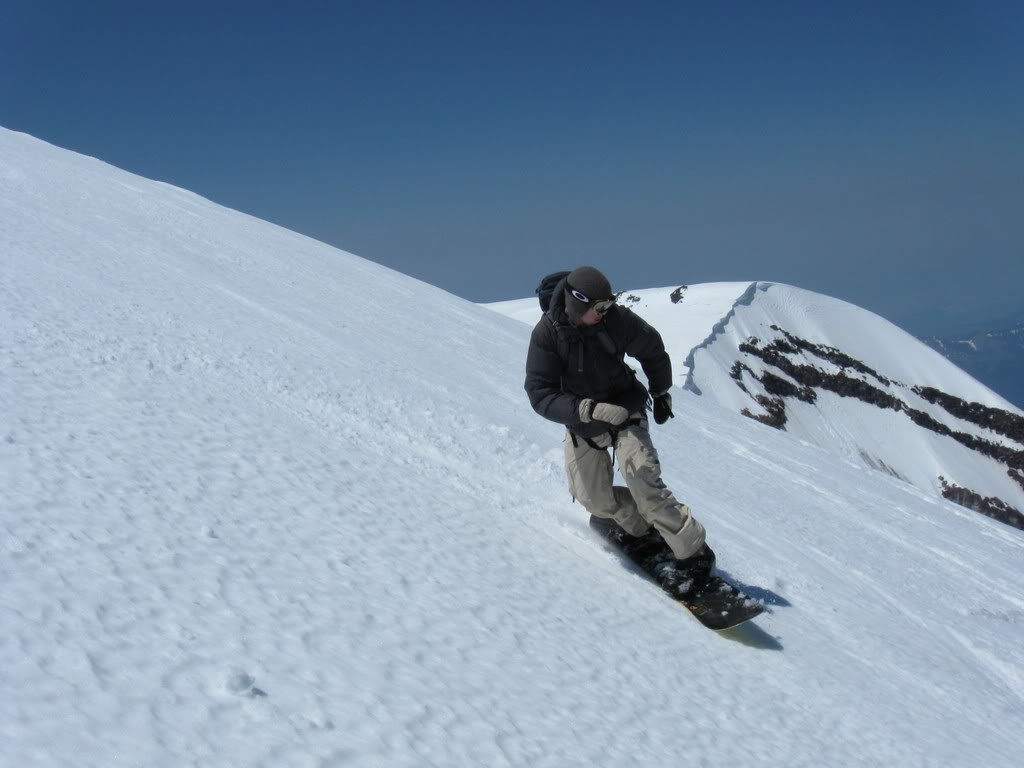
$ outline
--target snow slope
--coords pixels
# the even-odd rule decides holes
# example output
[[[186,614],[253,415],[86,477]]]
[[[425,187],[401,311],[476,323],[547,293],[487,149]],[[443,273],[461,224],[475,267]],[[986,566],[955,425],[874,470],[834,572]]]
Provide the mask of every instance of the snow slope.
[[[1019,533],[787,434],[762,427],[705,397],[680,396],[675,420],[656,433],[668,481],[705,521],[725,572],[770,604],[771,612],[735,636],[711,634],[601,546],[568,496],[560,464],[561,429],[534,416],[520,387],[529,327],[379,266],[175,189],[0,128],[0,466],[6,491],[0,509],[0,764],[6,766],[245,766],[904,765],[1016,765],[1024,716],[1024,596],[1019,577],[1024,541]]]
[[[785,430],[858,465],[883,471],[942,496],[941,478],[986,496],[995,497],[1024,512],[1024,486],[1010,475],[1007,464],[958,440],[920,425],[921,413],[952,431],[1016,452],[1024,451],[1024,431],[1012,437],[961,418],[915,392],[913,387],[929,387],[1021,420],[1021,411],[923,343],[877,315],[843,301],[787,285],[759,282],[690,285],[671,298],[676,289],[667,288],[625,292],[621,299],[661,331],[674,362],[675,386],[738,413],[745,410],[758,417],[767,413],[755,397],[769,395],[761,380],[765,370],[797,387],[798,383],[786,372],[743,346],[755,338],[761,351],[777,340],[784,348],[793,346],[785,334],[815,345],[831,348],[871,370],[858,370],[805,349],[787,353],[782,363],[846,378],[848,386],[862,382],[870,397],[882,394],[906,404],[904,409],[883,408],[849,394],[815,386],[812,403],[793,397],[784,398]],[[531,324],[540,317],[536,299],[487,304],[498,312]]]

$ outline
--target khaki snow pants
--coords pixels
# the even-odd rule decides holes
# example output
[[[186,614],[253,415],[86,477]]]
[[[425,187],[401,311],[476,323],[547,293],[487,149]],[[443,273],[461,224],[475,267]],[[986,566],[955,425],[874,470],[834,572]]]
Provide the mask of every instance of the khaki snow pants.
[[[614,486],[612,459],[607,449],[612,447],[612,435],[606,434],[590,439],[597,449],[585,439],[567,432],[564,440],[566,469],[571,492],[593,516],[613,519],[627,532],[635,536],[645,535],[653,525],[669,545],[677,558],[683,559],[697,553],[705,542],[705,529],[693,516],[689,507],[677,500],[663,482],[659,460],[650,436],[647,419],[643,418],[640,424],[629,426],[617,434],[615,450],[619,470],[628,487]],[[631,418],[642,418],[642,414],[633,414]]]

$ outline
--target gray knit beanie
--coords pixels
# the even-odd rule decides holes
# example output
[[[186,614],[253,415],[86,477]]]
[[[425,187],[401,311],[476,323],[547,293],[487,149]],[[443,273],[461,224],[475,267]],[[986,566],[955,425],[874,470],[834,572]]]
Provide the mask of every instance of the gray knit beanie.
[[[613,298],[609,281],[599,270],[590,266],[582,266],[568,274],[565,295],[566,311],[571,320],[577,321],[588,311],[595,301]],[[585,302],[575,297],[573,291],[580,293],[590,301]]]

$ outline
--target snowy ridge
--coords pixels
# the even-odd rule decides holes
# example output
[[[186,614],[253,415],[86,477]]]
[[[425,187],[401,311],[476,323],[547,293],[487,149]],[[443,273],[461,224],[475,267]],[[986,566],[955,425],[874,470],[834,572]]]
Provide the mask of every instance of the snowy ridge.
[[[757,290],[767,290],[768,284],[753,282],[743,294],[730,309],[729,313],[713,326],[710,333],[706,339],[691,350],[687,356],[684,364],[687,370],[686,378],[683,388],[698,395],[703,394],[694,382],[694,360],[698,351],[710,347],[720,335],[724,334],[730,321],[739,307],[748,306],[752,303]]]
[[[943,479],[986,497],[995,497],[1018,511],[1024,510],[1024,486],[1013,476],[1024,464],[1024,421],[1015,407],[903,331],[874,314],[841,301],[775,283],[731,317],[727,333],[721,333],[712,345],[695,350],[695,378],[700,389],[718,402],[779,427],[854,461],[881,468],[922,488],[943,494]],[[967,418],[970,402],[985,420],[973,422]],[[962,403],[963,415],[943,403],[942,397]]]
[[[663,764],[863,765],[1016,764],[1024,715],[1024,596],[1019,577],[1024,541],[1018,532],[784,432],[763,427],[710,398],[680,392],[675,419],[655,434],[667,481],[706,522],[724,572],[766,601],[771,612],[741,634],[723,638],[707,631],[601,546],[564,486],[559,428],[534,416],[521,389],[529,327],[377,265],[175,189],[0,128],[0,464],[8,491],[0,505],[0,728],[4,766],[423,766],[545,766]],[[702,341],[749,284],[693,287],[674,305],[666,292],[641,292],[636,303],[692,319],[671,331],[677,360]]]

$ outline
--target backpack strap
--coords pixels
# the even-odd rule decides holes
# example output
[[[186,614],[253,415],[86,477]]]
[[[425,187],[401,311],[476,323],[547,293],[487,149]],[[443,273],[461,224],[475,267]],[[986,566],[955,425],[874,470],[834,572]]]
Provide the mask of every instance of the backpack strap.
[[[611,444],[612,452],[612,462],[614,467],[616,457],[617,443],[620,434],[628,428],[634,426],[638,426],[643,423],[644,417],[635,417],[627,420],[617,427],[608,430],[612,440]],[[597,445],[592,438],[582,437],[582,440],[590,447],[595,450],[607,451],[607,448]],[[569,431],[574,447],[578,447],[577,436]]]

